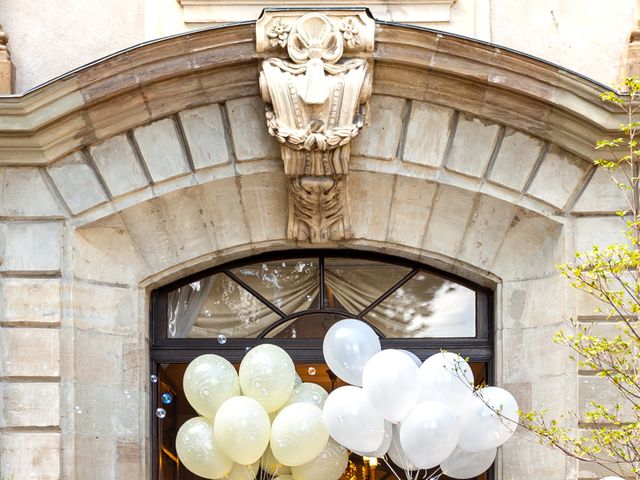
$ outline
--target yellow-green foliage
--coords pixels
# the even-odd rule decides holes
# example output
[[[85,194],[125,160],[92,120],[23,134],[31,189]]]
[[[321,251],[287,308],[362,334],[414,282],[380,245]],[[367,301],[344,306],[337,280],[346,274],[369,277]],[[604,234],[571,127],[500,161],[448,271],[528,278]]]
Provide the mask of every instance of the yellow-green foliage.
[[[614,139],[597,141],[596,148],[607,152],[607,158],[596,161],[596,165],[609,173],[625,198],[627,207],[617,213],[626,228],[627,243],[593,247],[590,251],[576,253],[574,260],[557,266],[561,273],[571,282],[571,286],[598,298],[604,304],[599,313],[617,322],[618,330],[613,336],[594,335],[590,326],[572,321],[570,333],[559,331],[553,341],[569,348],[573,352],[571,357],[581,368],[592,370],[605,379],[616,394],[616,402],[610,406],[591,402],[589,410],[581,414],[569,413],[557,419],[549,419],[545,411],[522,412],[522,425],[537,434],[542,443],[559,449],[567,455],[601,465],[613,474],[640,480],[640,321],[640,203],[639,193],[640,155],[636,139],[640,131],[639,112],[640,78],[627,78],[623,85],[629,95],[621,95],[611,91],[601,95],[603,100],[619,107],[627,114],[628,121],[619,127],[622,137]],[[586,430],[588,434],[581,434],[576,427],[576,420]]]

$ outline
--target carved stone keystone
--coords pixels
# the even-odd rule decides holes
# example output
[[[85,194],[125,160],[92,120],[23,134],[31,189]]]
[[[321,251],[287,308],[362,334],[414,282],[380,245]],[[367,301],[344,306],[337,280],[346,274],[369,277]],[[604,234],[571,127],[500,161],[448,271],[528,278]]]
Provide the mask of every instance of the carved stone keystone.
[[[280,143],[285,172],[289,179],[289,205],[288,238],[316,243],[340,240],[350,237],[350,229],[345,178],[349,171],[350,141],[359,134],[365,124],[372,83],[372,55],[374,44],[374,22],[363,9],[355,10],[302,11],[298,10],[276,11],[267,10],[257,23],[257,52],[265,58],[261,61],[260,84],[261,94],[266,106],[266,118],[269,131]]]

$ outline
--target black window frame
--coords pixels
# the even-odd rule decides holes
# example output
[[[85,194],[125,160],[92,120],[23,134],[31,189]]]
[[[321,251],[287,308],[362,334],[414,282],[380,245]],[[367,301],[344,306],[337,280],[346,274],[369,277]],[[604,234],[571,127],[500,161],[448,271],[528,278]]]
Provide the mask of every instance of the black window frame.
[[[167,334],[168,324],[168,292],[217,273],[224,273],[263,302],[271,303],[229,271],[239,267],[275,261],[311,258],[319,258],[320,292],[320,306],[324,305],[324,258],[361,259],[388,263],[409,268],[410,272],[397,282],[357,316],[345,312],[321,307],[285,316],[276,323],[280,324],[297,317],[313,313],[328,313],[341,315],[345,318],[358,318],[367,314],[419,271],[424,271],[459,284],[476,292],[476,337],[398,338],[385,338],[381,335],[382,348],[399,348],[411,351],[423,359],[444,349],[454,351],[472,362],[486,363],[486,380],[490,385],[494,381],[494,289],[483,286],[464,278],[421,263],[415,260],[382,253],[351,249],[289,249],[263,253],[231,261],[190,275],[153,290],[151,294],[149,325],[150,329],[150,375],[158,375],[158,365],[173,363],[187,363],[204,353],[215,353],[234,363],[239,363],[248,349],[263,343],[273,343],[285,349],[296,363],[323,363],[322,346],[323,339],[301,338],[264,338],[265,331],[257,338],[229,338],[221,345],[216,338],[169,338]],[[157,479],[158,471],[157,459],[158,449],[157,438],[158,421],[151,421],[152,479]],[[151,393],[151,413],[159,406],[157,388],[152,388]],[[492,466],[488,473],[488,478],[494,478]]]

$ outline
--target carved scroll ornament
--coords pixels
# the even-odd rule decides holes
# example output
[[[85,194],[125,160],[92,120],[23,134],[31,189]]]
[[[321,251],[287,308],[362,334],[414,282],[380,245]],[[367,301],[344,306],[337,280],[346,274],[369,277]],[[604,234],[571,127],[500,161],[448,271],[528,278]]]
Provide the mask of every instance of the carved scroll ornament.
[[[288,235],[291,239],[315,242],[327,242],[348,238],[350,234],[345,177],[349,171],[350,142],[363,129],[371,87],[371,70],[370,55],[373,48],[373,21],[361,11],[338,11],[334,12],[314,12],[294,17],[288,12],[267,12],[258,23],[258,52],[286,54],[288,58],[267,57],[261,63],[260,84],[262,97],[266,104],[266,118],[269,131],[280,143],[285,173],[289,178],[289,212]],[[356,58],[344,58],[345,51]]]

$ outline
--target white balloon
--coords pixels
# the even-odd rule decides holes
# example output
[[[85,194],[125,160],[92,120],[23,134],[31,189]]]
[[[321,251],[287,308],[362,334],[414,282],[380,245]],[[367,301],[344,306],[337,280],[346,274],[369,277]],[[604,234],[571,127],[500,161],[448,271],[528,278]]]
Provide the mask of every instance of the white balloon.
[[[326,333],[323,343],[323,354],[326,362],[333,373],[346,382],[352,385],[362,386],[362,374],[367,361],[375,354],[381,351],[380,341],[373,329],[363,322],[355,319],[346,319],[336,323]]]
[[[474,377],[470,366],[463,358],[453,352],[442,352],[428,357],[420,368],[418,374],[420,386],[420,401],[438,401],[444,403],[457,414],[473,393]]]
[[[329,440],[318,456],[309,462],[302,465],[292,467],[292,475],[294,480],[338,480],[344,472],[348,464],[349,453],[347,449],[330,438]]]
[[[215,438],[212,423],[204,417],[195,417],[188,420],[180,427],[176,439],[176,450],[183,465],[194,474],[207,479],[217,479],[229,473],[234,463],[225,453]]]
[[[488,469],[493,463],[496,456],[497,450],[495,447],[490,449],[471,453],[457,449],[450,457],[440,464],[440,468],[445,475],[454,479],[469,479],[477,477]]]
[[[328,396],[327,391],[318,384],[306,382],[295,387],[285,405],[287,405],[300,402],[313,404],[322,409],[325,401]]]
[[[387,420],[396,423],[402,420],[415,405],[419,396],[418,368],[410,357],[398,350],[388,349],[375,354],[366,364],[363,374],[363,389],[369,401],[376,411]]]
[[[383,440],[384,430],[384,419],[372,407],[361,388],[352,386],[343,386],[331,392],[325,402],[323,410],[323,417],[324,423],[330,435],[340,444],[353,451],[372,451],[378,448]]]
[[[293,479],[292,475],[288,474],[283,474],[285,475],[279,475],[272,480],[293,480]]]
[[[359,455],[365,457],[370,457],[379,458],[384,456],[389,450],[393,437],[393,425],[390,421],[385,421],[385,430],[382,442],[379,447],[375,450],[368,452],[353,452]]]
[[[277,460],[273,454],[270,446],[268,446],[260,461],[260,468],[270,475],[285,474],[291,474],[291,467],[284,465]]]
[[[291,466],[301,465],[315,459],[326,445],[329,438],[329,434],[323,422],[322,411],[318,406],[307,403],[294,403],[282,409],[273,422],[271,430],[270,444],[273,455],[280,463]]]
[[[422,361],[417,355],[410,351],[402,349],[398,350],[411,358],[418,367],[422,366]]]
[[[238,375],[232,364],[220,356],[211,354],[204,354],[191,361],[186,370],[183,379],[185,397],[198,414],[212,420],[217,410],[227,399],[241,394]]]
[[[609,476],[601,479],[602,480],[624,480],[623,478],[615,476]]]
[[[477,391],[467,402],[459,414],[460,430],[459,448],[467,452],[477,452],[502,445],[512,436],[516,428],[519,418],[517,402],[509,392],[497,387],[485,387]]]
[[[270,430],[270,423],[268,415],[260,403],[250,397],[238,396],[228,400],[221,406],[216,415],[214,423],[214,433],[217,440],[226,454],[235,462],[244,465],[252,464],[261,458],[269,442]]]
[[[245,356],[241,363],[239,371],[239,379],[243,394],[260,402],[269,413],[279,409],[288,399],[294,387],[296,371],[293,362],[287,353],[280,347],[269,344],[263,344],[251,349]]]
[[[405,418],[400,425],[400,441],[403,449],[406,453],[409,460],[418,467],[426,469],[436,466],[446,459],[455,451],[459,436],[459,428],[456,416],[447,406],[439,402],[420,402]]]
[[[387,453],[388,456],[397,466],[406,471],[415,471],[420,469],[411,463],[403,449],[400,440],[400,425],[396,424],[392,426],[392,438],[389,449]]]
[[[243,465],[236,463],[233,466],[230,472],[223,478],[227,480],[255,480],[256,477],[260,468],[260,462],[255,462],[254,464],[248,465]]]

